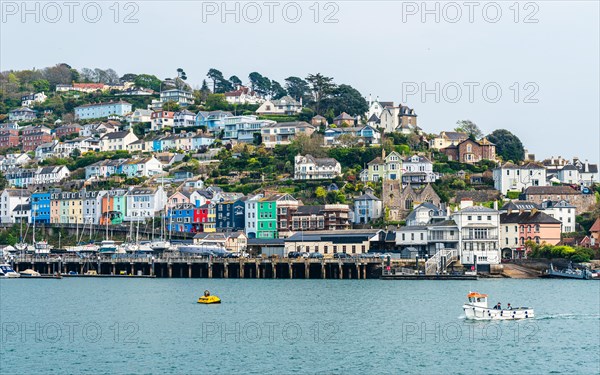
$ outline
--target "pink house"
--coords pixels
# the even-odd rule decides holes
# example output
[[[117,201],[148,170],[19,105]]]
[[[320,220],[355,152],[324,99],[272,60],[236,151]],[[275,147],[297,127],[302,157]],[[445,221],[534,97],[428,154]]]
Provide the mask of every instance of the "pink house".
[[[179,204],[186,203],[190,203],[190,196],[188,192],[177,191],[168,198],[167,205],[169,209],[171,209],[177,205]]]

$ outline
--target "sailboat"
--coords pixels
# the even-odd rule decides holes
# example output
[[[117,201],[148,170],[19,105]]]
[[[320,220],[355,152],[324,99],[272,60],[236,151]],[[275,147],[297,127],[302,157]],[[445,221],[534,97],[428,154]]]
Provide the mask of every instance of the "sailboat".
[[[46,240],[43,240],[36,242],[35,236],[36,234],[36,217],[35,212],[32,212],[33,223],[33,227],[32,240],[35,254],[38,255],[46,255],[51,253],[52,247]],[[34,211],[34,207],[32,204],[32,211]]]
[[[19,241],[15,246],[16,249],[22,252],[27,251],[29,246],[25,241],[24,243],[23,230],[23,221],[21,217],[20,224],[20,232]],[[21,203],[22,201],[22,189],[20,193],[21,195]],[[29,223],[27,228],[28,229],[29,227]],[[27,230],[26,233],[27,235]]]
[[[117,246],[114,240],[109,240],[108,235],[108,225],[110,220],[109,213],[110,212],[106,212],[106,225],[105,240],[102,241],[98,251],[101,254],[113,254],[117,253]]]
[[[160,229],[161,234],[159,238],[151,242],[150,246],[153,251],[161,253],[167,250],[171,247],[170,241],[166,238],[165,227],[165,213],[168,213],[168,207],[169,206],[165,205],[162,213],[161,222],[161,231]],[[163,189],[164,191],[164,177],[162,180]],[[154,224],[152,227],[152,232],[154,235]]]

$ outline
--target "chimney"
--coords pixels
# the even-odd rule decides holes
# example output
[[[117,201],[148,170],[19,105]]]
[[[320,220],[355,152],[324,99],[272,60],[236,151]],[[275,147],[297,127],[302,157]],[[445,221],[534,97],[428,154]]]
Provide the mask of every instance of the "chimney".
[[[496,199],[493,203],[493,209],[497,211],[498,209],[498,202]]]
[[[473,200],[471,199],[465,198],[461,200],[460,205],[460,209],[469,208],[467,207],[472,207],[474,204]]]

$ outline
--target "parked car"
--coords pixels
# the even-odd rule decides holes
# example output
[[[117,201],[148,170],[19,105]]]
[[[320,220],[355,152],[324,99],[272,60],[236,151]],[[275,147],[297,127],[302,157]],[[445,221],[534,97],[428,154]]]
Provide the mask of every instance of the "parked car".
[[[310,254],[307,252],[302,252],[301,254],[300,252],[300,257],[304,258],[306,259],[310,257]]]
[[[288,258],[293,259],[301,257],[301,253],[300,252],[292,251],[293,252],[289,252],[287,256]]]
[[[309,258],[314,259],[322,259],[324,257],[323,254],[316,252],[312,253],[310,253]]]
[[[352,257],[349,254],[345,253],[335,253],[333,256],[334,259],[347,259]]]

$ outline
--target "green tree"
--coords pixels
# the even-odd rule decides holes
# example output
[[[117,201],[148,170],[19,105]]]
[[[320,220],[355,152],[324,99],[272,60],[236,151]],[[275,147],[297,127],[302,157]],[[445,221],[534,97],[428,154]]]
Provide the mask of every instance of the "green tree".
[[[279,99],[281,98],[287,94],[286,90],[276,81],[272,80],[271,83],[270,92],[271,98],[275,99]]]
[[[206,103],[206,107],[207,107],[211,110],[221,110],[226,109],[228,108],[228,104],[225,98],[224,94],[210,94],[207,96]]]
[[[234,75],[230,77],[229,80],[234,86],[238,85],[242,85],[242,82],[240,78]]]
[[[136,76],[134,80],[135,87],[150,89],[154,91],[160,91],[161,87],[161,80],[153,75],[143,74],[139,74],[141,75]]]
[[[524,146],[523,145],[519,138],[509,131],[504,129],[499,129],[492,132],[491,134],[487,136],[488,140],[496,145],[496,153],[501,156],[504,161],[509,161],[518,162],[524,160],[525,154]]]
[[[333,108],[335,113],[338,114],[345,112],[353,116],[362,115],[368,111],[368,103],[360,93],[360,92],[349,85],[341,84],[333,89],[331,93],[331,97],[323,100],[323,107],[328,109]]]
[[[474,137],[476,139],[480,139],[483,135],[483,134],[479,127],[474,123],[470,120],[459,120],[458,122],[457,120],[455,131],[458,132],[462,132],[467,134],[470,136]]]
[[[321,200],[323,200],[327,195],[327,190],[324,188],[320,186],[316,188],[315,193],[316,197]]]
[[[180,106],[177,102],[173,101],[168,101],[164,103],[163,102],[162,109],[166,111],[170,111],[175,112],[180,110]]]
[[[323,100],[329,97],[329,96],[334,90],[336,86],[335,85],[332,77],[326,77],[319,73],[315,74],[309,74],[306,80],[310,85],[313,95],[313,99],[314,109],[317,114],[322,114],[322,108],[321,104]]]
[[[32,82],[33,89],[37,92],[49,92],[50,90],[50,84],[47,80],[43,79],[39,79]]]
[[[270,91],[271,87],[271,81],[266,77],[257,72],[251,72],[248,77],[249,78],[252,90],[262,95],[268,95]]]
[[[285,88],[288,94],[293,98],[299,101],[301,98],[304,102],[308,102],[310,98],[309,94],[310,90],[310,86],[306,81],[298,77],[292,76],[285,79]]]
[[[1,171],[0,173],[0,190],[1,190],[5,189],[8,184],[8,182],[3,173]]]

